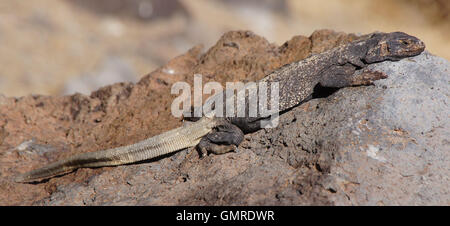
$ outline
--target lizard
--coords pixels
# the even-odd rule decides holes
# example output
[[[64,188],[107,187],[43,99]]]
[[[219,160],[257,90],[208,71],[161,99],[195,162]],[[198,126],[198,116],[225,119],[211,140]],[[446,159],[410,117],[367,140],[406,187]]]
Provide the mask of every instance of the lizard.
[[[279,112],[284,112],[310,99],[314,89],[317,85],[338,88],[373,84],[373,81],[386,78],[384,73],[367,71],[363,70],[367,65],[387,60],[396,61],[408,57],[419,55],[425,48],[425,44],[419,39],[402,32],[394,32],[388,33],[376,32],[361,37],[354,41],[311,56],[303,60],[287,64],[265,76],[258,82],[279,82]],[[264,118],[258,117],[249,117],[247,111],[245,117],[217,117],[213,114],[206,114],[199,118],[191,118],[192,122],[133,144],[94,152],[81,153],[52,163],[46,166],[15,176],[15,182],[27,183],[38,182],[52,177],[69,173],[79,168],[90,168],[128,164],[150,159],[188,148],[196,147],[204,156],[208,153],[221,154],[235,150],[243,140],[245,134],[256,131],[261,128],[260,121]]]

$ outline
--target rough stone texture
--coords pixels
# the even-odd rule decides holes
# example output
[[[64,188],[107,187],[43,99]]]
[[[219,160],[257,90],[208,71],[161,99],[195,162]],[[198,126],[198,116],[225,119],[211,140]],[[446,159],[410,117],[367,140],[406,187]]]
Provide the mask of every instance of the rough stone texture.
[[[376,86],[345,88],[326,98],[314,99],[282,115],[279,127],[247,135],[238,153],[211,155],[201,159],[196,151],[181,151],[166,157],[131,165],[93,169],[80,169],[73,173],[38,184],[19,184],[13,182],[13,176],[75,153],[99,150],[132,143],[180,125],[180,120],[170,116],[170,104],[175,95],[170,95],[170,87],[174,82],[183,80],[192,83],[192,74],[199,73],[204,74],[204,81],[251,81],[259,79],[269,72],[281,66],[335,46],[353,40],[356,36],[324,30],[316,32],[310,37],[297,36],[279,47],[248,31],[228,32],[209,50],[203,54],[198,46],[146,76],[138,84],[122,83],[102,88],[89,96],[77,95],[59,97],[29,96],[22,98],[6,98],[0,95],[0,205],[400,205],[449,205],[449,111],[448,103],[449,89],[449,62],[427,53],[398,62],[385,62],[372,66],[389,74],[389,79],[376,82]]]

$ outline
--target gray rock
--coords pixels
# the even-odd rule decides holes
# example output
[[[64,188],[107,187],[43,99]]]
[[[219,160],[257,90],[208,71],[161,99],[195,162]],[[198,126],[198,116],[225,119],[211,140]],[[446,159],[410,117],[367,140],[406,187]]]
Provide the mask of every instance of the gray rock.
[[[449,78],[450,62],[425,52],[419,56],[397,62],[384,62],[370,66],[371,69],[385,72],[390,78],[375,82],[375,86],[343,88],[327,98],[314,99],[281,115],[278,128],[261,130],[247,135],[238,153],[231,153],[223,155],[211,155],[201,160],[194,151],[176,153],[170,157],[135,165],[121,166],[95,176],[83,184],[60,187],[48,198],[37,203],[43,205],[71,204],[106,205],[338,205],[450,205],[450,176],[449,148],[450,127],[448,99],[450,82]],[[115,183],[105,188],[103,181],[107,181],[113,176]]]

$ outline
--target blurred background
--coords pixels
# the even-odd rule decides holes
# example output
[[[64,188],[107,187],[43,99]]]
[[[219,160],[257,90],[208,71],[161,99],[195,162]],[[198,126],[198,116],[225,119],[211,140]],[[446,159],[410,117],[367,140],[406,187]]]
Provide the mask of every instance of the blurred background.
[[[295,35],[309,36],[314,30],[328,28],[337,31],[350,32],[363,34],[375,31],[403,31],[421,38],[426,44],[429,52],[450,60],[450,0],[249,0],[245,1],[235,0],[77,0],[32,0],[22,1],[0,0],[0,94],[8,96],[21,96],[31,94],[62,95],[78,92],[86,94],[102,86],[122,81],[137,81],[143,76],[194,46],[200,44],[204,44],[205,50],[215,43],[224,32],[231,30],[250,30],[272,42],[280,45]]]

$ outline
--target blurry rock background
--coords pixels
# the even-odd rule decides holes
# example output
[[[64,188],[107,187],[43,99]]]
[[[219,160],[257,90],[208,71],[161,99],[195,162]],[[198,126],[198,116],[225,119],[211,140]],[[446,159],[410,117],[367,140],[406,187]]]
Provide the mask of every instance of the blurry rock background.
[[[338,31],[365,33],[376,31],[403,31],[414,35],[425,41],[428,50],[432,53],[450,60],[450,1],[445,0],[260,0],[241,1],[237,0],[172,0],[39,0],[16,1],[0,0],[0,93],[9,96],[21,96],[31,94],[64,95],[79,92],[87,94],[99,87],[121,81],[136,81],[141,77],[176,56],[199,44],[209,47],[226,31],[243,29],[250,30],[279,45],[293,36],[300,34],[308,36],[314,30],[328,28]]]

